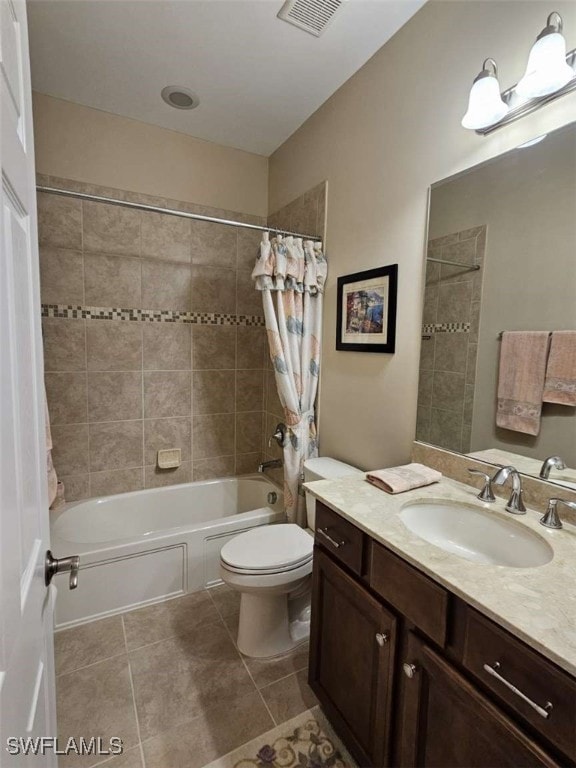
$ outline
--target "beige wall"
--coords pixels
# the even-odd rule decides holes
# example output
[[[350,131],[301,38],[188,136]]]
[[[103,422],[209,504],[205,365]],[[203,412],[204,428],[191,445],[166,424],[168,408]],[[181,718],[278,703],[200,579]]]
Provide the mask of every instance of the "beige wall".
[[[261,216],[267,215],[267,183],[268,161],[265,157],[193,138],[187,135],[40,94],[35,92],[33,103],[37,173],[88,183]]]
[[[432,183],[511,148],[532,137],[576,119],[576,95],[569,95],[535,114],[486,138],[460,128],[470,86],[486,55],[497,58],[504,88],[521,78],[530,46],[544,24],[552,6],[544,2],[436,2],[432,0],[270,158],[269,210],[275,210],[325,178],[329,185],[327,250],[331,272],[325,310],[320,429],[321,451],[367,468],[408,461],[415,430],[425,234],[428,187]],[[400,264],[396,355],[335,352],[336,276],[393,262]],[[560,2],[554,7],[563,15],[569,48],[576,46],[576,3]]]

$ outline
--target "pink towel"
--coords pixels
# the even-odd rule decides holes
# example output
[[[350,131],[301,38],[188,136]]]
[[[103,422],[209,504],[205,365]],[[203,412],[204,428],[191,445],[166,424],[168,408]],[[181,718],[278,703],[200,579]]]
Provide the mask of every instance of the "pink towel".
[[[511,430],[532,435],[539,435],[540,423],[546,366],[549,344],[550,332],[504,332],[501,343],[496,422],[497,426]]]
[[[576,406],[576,331],[557,331],[552,334],[550,350],[544,387],[543,400],[550,403],[555,403],[568,406]]]
[[[434,469],[418,463],[412,463],[402,466],[373,471],[366,474],[366,480],[380,489],[388,493],[395,494],[421,487],[437,482],[442,478],[442,474]]]

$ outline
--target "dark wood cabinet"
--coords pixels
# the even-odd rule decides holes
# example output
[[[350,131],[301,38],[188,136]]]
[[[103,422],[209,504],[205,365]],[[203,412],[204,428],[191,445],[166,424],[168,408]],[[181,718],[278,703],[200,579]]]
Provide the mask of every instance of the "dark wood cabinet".
[[[396,631],[396,621],[393,615],[363,587],[320,549],[316,548],[314,558],[313,599],[312,609],[314,618],[310,650],[310,684],[330,718],[343,735],[349,748],[361,765],[387,765],[390,743],[391,709]]]
[[[530,768],[560,765],[447,661],[415,635],[410,632],[402,672],[404,678],[402,715],[400,719],[399,766],[421,766],[427,768]]]
[[[317,532],[314,560],[310,662],[310,683],[324,709],[360,766],[407,768],[534,768],[538,766],[576,767],[576,680],[413,566],[318,502],[323,532]]]

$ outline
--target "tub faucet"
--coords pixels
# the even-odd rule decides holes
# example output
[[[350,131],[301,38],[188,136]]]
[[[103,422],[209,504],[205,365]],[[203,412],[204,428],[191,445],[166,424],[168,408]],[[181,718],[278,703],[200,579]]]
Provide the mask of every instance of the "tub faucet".
[[[276,468],[282,468],[283,464],[281,459],[275,459],[273,460],[265,461],[260,463],[258,467],[258,472],[263,473],[265,469]]]
[[[562,470],[566,469],[566,465],[563,459],[559,456],[550,456],[545,459],[540,470],[539,475],[541,479],[548,479],[551,469],[555,468],[556,469]]]
[[[505,508],[510,513],[518,515],[526,514],[526,509],[522,497],[521,478],[516,468],[512,466],[507,466],[499,469],[492,478],[492,482],[498,485],[504,485],[510,476],[512,479],[513,489]]]

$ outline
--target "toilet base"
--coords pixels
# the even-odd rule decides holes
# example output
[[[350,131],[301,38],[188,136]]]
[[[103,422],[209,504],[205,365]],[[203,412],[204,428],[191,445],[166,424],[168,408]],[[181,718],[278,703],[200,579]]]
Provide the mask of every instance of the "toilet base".
[[[310,629],[310,593],[298,596],[293,600],[284,595],[266,595],[243,592],[241,596],[240,615],[237,644],[241,653],[252,658],[269,658],[289,652],[308,638]]]

